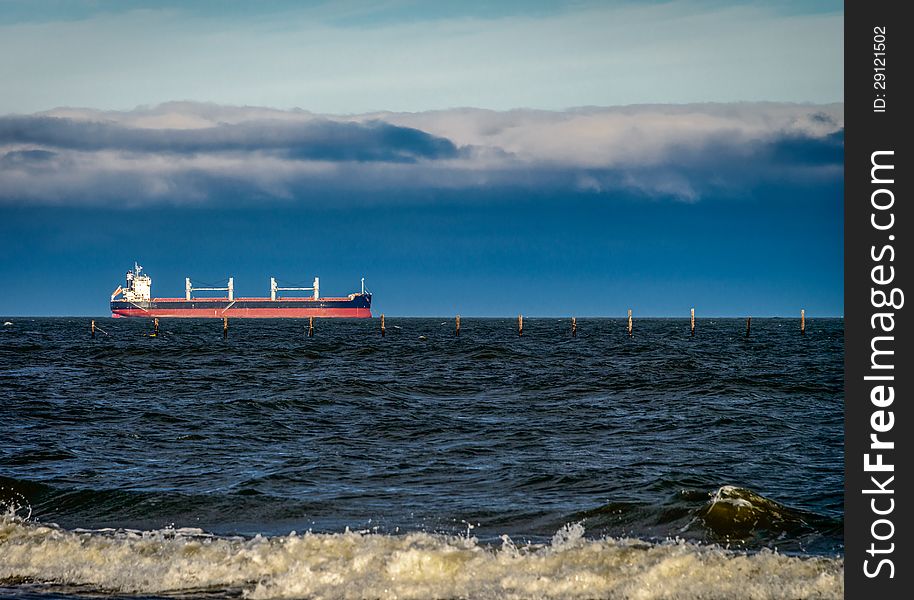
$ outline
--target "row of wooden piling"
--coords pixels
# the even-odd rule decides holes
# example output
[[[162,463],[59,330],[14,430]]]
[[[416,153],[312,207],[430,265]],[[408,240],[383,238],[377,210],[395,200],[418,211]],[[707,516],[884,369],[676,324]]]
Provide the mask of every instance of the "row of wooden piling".
[[[627,332],[629,337],[633,337],[633,314],[631,309],[627,310]],[[696,328],[695,308],[690,308],[690,336],[694,337]],[[523,337],[524,325],[524,319],[523,315],[518,315],[517,320],[518,335]],[[805,309],[801,309],[800,322],[800,331],[801,335],[805,335]],[[459,337],[460,333],[461,319],[459,313],[455,319],[455,337]],[[571,317],[571,333],[572,337],[576,337],[577,329],[576,317]],[[746,324],[746,337],[750,337],[751,327],[751,317],[747,317]],[[385,323],[384,316],[382,313],[381,318],[381,330],[382,338],[385,334]]]
[[[627,332],[629,337],[633,337],[633,319],[632,310],[628,308],[627,317]],[[695,309],[690,308],[690,336],[694,337],[696,328]],[[805,309],[801,309],[800,320],[800,334],[805,336]],[[153,332],[149,337],[159,337],[159,318],[153,318]],[[383,338],[386,334],[385,314],[381,313],[380,318],[380,333]],[[309,318],[307,337],[314,337],[314,316]],[[227,339],[229,327],[229,318],[223,317],[223,339]],[[455,338],[460,336],[461,318],[458,313],[455,320]],[[518,336],[523,336],[523,314],[517,317]],[[577,329],[576,317],[571,317],[571,337],[576,337]],[[90,329],[92,339],[96,337],[96,330],[103,331],[96,326],[96,321],[92,319]],[[747,317],[745,337],[749,337],[751,330],[751,317]]]

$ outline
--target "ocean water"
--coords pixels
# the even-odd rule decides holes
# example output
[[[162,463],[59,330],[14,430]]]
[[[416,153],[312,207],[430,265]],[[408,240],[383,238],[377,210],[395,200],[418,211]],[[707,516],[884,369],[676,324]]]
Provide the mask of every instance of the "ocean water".
[[[380,337],[378,320],[318,320],[314,338],[306,337],[307,321],[235,320],[225,341],[220,320],[162,320],[157,338],[148,320],[99,319],[96,339],[89,336],[89,319],[4,318],[0,342],[0,595],[24,598],[138,597],[363,598],[840,598],[843,594],[843,320],[810,319],[803,337],[797,319],[753,319],[750,338],[741,319],[700,319],[691,338],[687,319],[637,319],[630,339],[623,319],[579,319],[575,338],[568,319],[525,318],[522,338],[513,319],[462,319],[459,339],[452,319],[386,318],[386,337]]]

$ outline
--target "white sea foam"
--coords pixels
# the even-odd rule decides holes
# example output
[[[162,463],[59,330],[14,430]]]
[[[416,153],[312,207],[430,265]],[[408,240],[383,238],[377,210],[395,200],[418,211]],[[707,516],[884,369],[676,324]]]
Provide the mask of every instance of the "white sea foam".
[[[580,523],[563,527],[548,545],[516,545],[505,536],[501,547],[482,546],[475,539],[418,533],[395,536],[349,532],[337,534],[296,534],[248,539],[209,536],[198,530],[118,531],[69,531],[54,526],[28,523],[14,517],[0,518],[0,580],[77,584],[97,589],[131,593],[156,593],[205,588],[242,589],[248,598],[391,599],[468,598],[619,598],[632,599],[671,598],[842,598],[844,559],[791,557],[767,551],[754,554],[733,553],[718,547],[675,541],[655,544],[623,539],[586,539]]]

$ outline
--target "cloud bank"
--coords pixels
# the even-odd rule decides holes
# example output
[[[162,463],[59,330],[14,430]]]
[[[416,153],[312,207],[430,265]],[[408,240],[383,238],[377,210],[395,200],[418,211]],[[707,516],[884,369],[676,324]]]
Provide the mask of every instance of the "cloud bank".
[[[442,189],[513,189],[581,192],[608,195],[618,191],[697,202],[708,193],[740,194],[757,185],[784,181],[813,182],[843,177],[843,105],[756,103],[589,107],[564,111],[459,109],[413,113],[382,112],[356,115],[323,115],[304,111],[177,102],[125,111],[62,108],[37,114],[0,116],[0,202],[8,204],[87,204],[213,203],[225,200],[306,202],[320,194],[334,193]]]

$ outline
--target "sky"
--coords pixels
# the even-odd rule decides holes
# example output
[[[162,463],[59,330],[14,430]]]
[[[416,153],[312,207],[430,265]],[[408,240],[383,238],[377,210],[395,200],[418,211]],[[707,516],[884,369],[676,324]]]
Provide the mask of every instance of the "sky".
[[[270,276],[292,283],[319,277],[325,295],[356,292],[361,276],[374,294],[374,312],[392,315],[618,315],[685,316],[693,305],[699,315],[843,315],[843,5],[839,2],[324,2],[85,2],[0,0],[0,315],[105,315],[109,295],[136,259],[153,278],[154,296],[181,295],[185,276],[212,283],[234,275],[238,295],[267,295]]]

